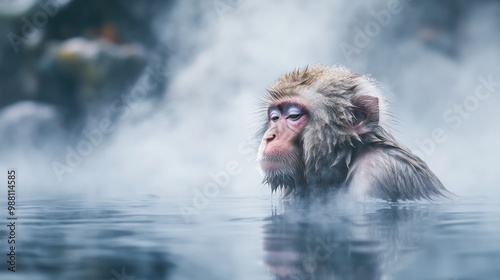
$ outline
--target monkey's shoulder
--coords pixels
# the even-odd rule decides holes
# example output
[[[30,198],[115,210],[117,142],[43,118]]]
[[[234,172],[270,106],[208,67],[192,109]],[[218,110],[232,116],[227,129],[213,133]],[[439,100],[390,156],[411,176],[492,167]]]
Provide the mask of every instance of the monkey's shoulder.
[[[404,200],[433,199],[431,198],[443,195],[444,188],[440,181],[422,160],[404,148],[394,147],[378,147],[366,151],[356,159],[350,170],[346,183],[348,192],[358,197],[363,196],[371,196],[394,201],[399,199]]]

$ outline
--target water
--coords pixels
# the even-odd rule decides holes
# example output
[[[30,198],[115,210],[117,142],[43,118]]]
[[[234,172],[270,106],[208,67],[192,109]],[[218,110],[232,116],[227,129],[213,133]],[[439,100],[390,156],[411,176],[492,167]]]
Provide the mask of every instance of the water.
[[[270,196],[256,196],[222,195],[211,200],[209,205],[188,221],[179,211],[178,199],[153,196],[144,196],[132,198],[80,198],[67,196],[50,199],[24,199],[18,212],[17,241],[17,273],[8,272],[2,260],[1,279],[243,279],[496,279],[500,279],[500,202],[490,199],[470,199],[453,202],[430,204],[417,203],[351,202],[333,199],[327,203],[314,202],[310,205],[295,201],[281,202]],[[6,229],[1,227],[2,251],[6,250]]]

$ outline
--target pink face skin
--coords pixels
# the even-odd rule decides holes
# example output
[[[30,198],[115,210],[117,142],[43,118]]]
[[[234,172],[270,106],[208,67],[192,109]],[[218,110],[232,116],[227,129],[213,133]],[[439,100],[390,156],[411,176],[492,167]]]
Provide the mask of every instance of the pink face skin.
[[[269,106],[268,111],[268,121],[269,119],[268,129],[264,135],[259,149],[260,157],[260,165],[263,171],[277,170],[287,168],[287,162],[283,160],[288,155],[296,153],[295,141],[309,120],[309,116],[303,104],[293,101],[285,101]]]

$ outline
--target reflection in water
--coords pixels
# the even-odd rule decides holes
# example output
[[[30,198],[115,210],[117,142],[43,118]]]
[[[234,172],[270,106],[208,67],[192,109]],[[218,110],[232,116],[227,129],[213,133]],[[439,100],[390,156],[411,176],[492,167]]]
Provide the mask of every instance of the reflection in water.
[[[425,229],[432,212],[426,205],[404,205],[372,204],[366,205],[361,209],[335,207],[324,205],[325,209],[318,209],[310,206],[306,206],[301,202],[287,202],[282,213],[274,213],[268,218],[264,228],[264,248],[266,252],[265,263],[277,279],[380,279],[394,271],[396,260],[400,266],[406,254],[415,250],[425,241]]]
[[[190,222],[186,222],[178,209],[179,197],[164,197],[147,195],[130,198],[103,197],[85,200],[80,197],[63,196],[52,199],[22,199],[19,209],[17,248],[19,270],[14,275],[0,264],[0,279],[25,280],[73,279],[122,280],[128,279],[145,280],[199,280],[335,279],[442,280],[488,279],[497,280],[500,272],[500,202],[494,199],[444,204],[402,204],[372,202],[348,203],[339,199],[326,203],[313,202],[308,204],[298,201],[282,203],[277,210],[268,196],[260,197],[222,195],[211,200],[209,205]],[[0,226],[0,240],[6,240],[7,226]],[[5,201],[0,201],[0,209],[6,209]],[[6,258],[5,245],[0,252]]]

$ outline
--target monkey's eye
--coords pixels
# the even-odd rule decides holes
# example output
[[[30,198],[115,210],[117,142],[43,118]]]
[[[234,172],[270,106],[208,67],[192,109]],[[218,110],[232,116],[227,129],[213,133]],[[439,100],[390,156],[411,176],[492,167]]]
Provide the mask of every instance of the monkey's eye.
[[[290,119],[295,121],[299,119],[302,115],[303,114],[291,114],[287,117]]]
[[[302,110],[299,108],[295,106],[291,106],[287,111],[287,119],[294,121],[296,121],[300,119],[303,114]]]
[[[280,111],[278,109],[275,109],[271,110],[269,114],[269,118],[271,121],[275,122],[279,119],[280,115]]]

